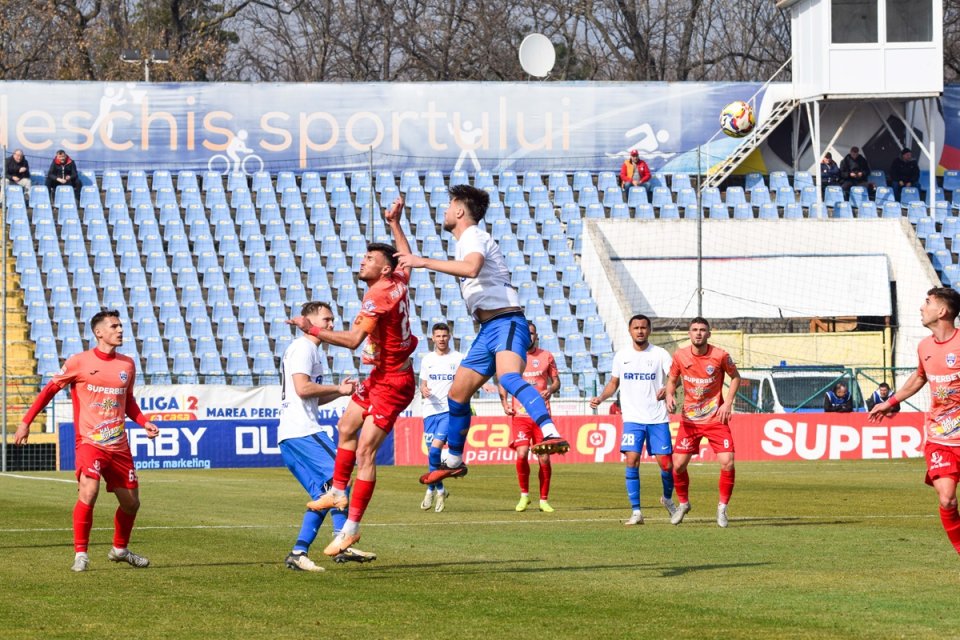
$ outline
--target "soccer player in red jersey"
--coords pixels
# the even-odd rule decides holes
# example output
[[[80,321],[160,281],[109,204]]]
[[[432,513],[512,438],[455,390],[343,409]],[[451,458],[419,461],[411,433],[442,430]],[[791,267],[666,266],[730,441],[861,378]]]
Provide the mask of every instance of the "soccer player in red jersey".
[[[24,417],[15,434],[15,444],[20,445],[27,443],[31,422],[64,387],[70,386],[76,435],[76,475],[78,482],[78,497],[73,513],[75,559],[72,571],[86,571],[89,565],[88,549],[94,506],[98,496],[101,477],[106,481],[108,491],[116,495],[119,505],[115,514],[113,546],[107,557],[114,562],[125,562],[136,568],[148,567],[150,560],[129,550],[128,545],[135,519],[140,506],[137,476],[125,428],[125,421],[127,417],[144,427],[149,438],[157,437],[158,427],[141,412],[134,398],[135,366],[132,359],[115,351],[123,342],[123,327],[117,311],[100,311],[89,322],[98,344],[94,348],[69,357],[61,369],[43,389]]]
[[[374,367],[369,377],[360,382],[338,424],[339,438],[331,490],[307,504],[308,508],[318,511],[331,508],[341,509],[348,506],[346,489],[355,466],[358,474],[349,499],[348,519],[339,533],[323,552],[334,558],[360,541],[359,524],[373,494],[376,481],[376,453],[393,427],[397,418],[413,399],[417,387],[411,357],[419,341],[411,334],[408,291],[410,269],[398,268],[397,251],[409,252],[409,243],[400,225],[403,200],[398,198],[385,215],[398,247],[377,243],[369,244],[357,277],[370,287],[363,299],[360,312],[349,331],[326,330],[313,325],[307,318],[300,316],[288,321],[326,344],[355,349],[366,339],[362,361]]]
[[[702,437],[707,438],[721,465],[719,484],[719,502],[717,512],[717,524],[721,527],[728,527],[727,505],[733,492],[735,478],[733,437],[728,424],[733,408],[733,401],[740,383],[740,375],[731,356],[725,351],[708,343],[711,334],[708,321],[700,316],[690,321],[687,331],[692,345],[675,351],[666,386],[667,410],[672,414],[676,407],[675,393],[678,380],[682,380],[684,401],[673,456],[675,486],[679,502],[670,522],[675,525],[681,524],[686,513],[690,511],[688,465],[693,455],[697,454]],[[724,375],[730,376],[730,383],[726,397],[723,396]]]
[[[957,485],[960,480],[960,356],[960,334],[954,324],[960,310],[960,294],[950,287],[936,287],[929,290],[920,310],[923,325],[933,334],[923,339],[918,346],[918,366],[905,383],[885,401],[873,407],[869,414],[869,420],[876,422],[895,413],[900,403],[916,394],[925,384],[930,383],[930,409],[925,421],[925,440],[924,453],[927,469],[925,482],[934,488],[939,498],[939,512],[943,528],[955,550],[960,554],[960,516],[958,512]]]
[[[519,512],[525,511],[529,505],[530,464],[528,456],[531,444],[543,442],[543,434],[541,428],[527,413],[522,403],[514,397],[509,397],[505,387],[499,386],[499,393],[505,413],[511,416],[515,437],[509,446],[517,452],[516,467],[521,496],[515,510]],[[550,411],[549,398],[560,390],[559,374],[553,353],[539,347],[537,330],[534,322],[528,322],[531,341],[523,374],[523,380],[534,387],[546,403],[547,411]],[[539,468],[540,498],[539,507],[540,511],[551,513],[555,510],[548,503],[549,490],[552,473],[550,454],[538,454]]]

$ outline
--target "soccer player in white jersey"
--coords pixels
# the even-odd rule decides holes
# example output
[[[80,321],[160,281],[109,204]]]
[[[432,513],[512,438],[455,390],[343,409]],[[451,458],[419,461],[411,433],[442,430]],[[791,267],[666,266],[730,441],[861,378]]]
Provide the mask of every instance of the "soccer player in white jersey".
[[[463,358],[462,354],[450,348],[450,327],[445,323],[435,323],[432,328],[433,351],[425,355],[421,363],[419,379],[419,387],[422,399],[421,405],[424,423],[424,441],[428,451],[430,473],[441,468],[441,455],[447,439],[449,415],[447,396],[457,369]],[[429,484],[420,506],[423,511],[434,508],[437,513],[444,511],[446,498],[450,495],[441,481]]]
[[[398,251],[399,268],[426,268],[458,277],[467,309],[481,325],[480,331],[456,373],[448,395],[449,419],[448,458],[441,468],[421,476],[420,483],[429,484],[448,477],[460,477],[468,473],[462,458],[471,418],[470,399],[495,372],[502,387],[523,404],[528,415],[541,427],[545,439],[531,448],[535,454],[566,453],[570,446],[559,434],[539,392],[522,378],[530,341],[529,329],[520,304],[517,290],[511,285],[511,276],[498,245],[480,225],[489,206],[489,193],[468,185],[457,185],[449,189],[450,203],[444,214],[443,228],[457,239],[454,260],[425,258],[406,251]]]
[[[628,326],[632,344],[615,352],[611,377],[600,395],[591,399],[590,404],[593,410],[619,390],[623,422],[621,451],[625,456],[625,477],[627,494],[632,508],[632,515],[624,524],[629,526],[643,524],[644,520],[641,509],[639,468],[644,442],[649,455],[655,456],[660,467],[663,492],[659,501],[672,516],[676,509],[672,499],[674,487],[671,440],[668,415],[665,402],[665,385],[672,361],[665,349],[649,343],[651,320],[643,314],[637,314],[630,319]]]
[[[347,378],[338,385],[325,385],[322,380],[328,373],[323,353],[319,349],[320,339],[308,334],[302,334],[291,343],[284,352],[281,366],[282,382],[278,434],[279,446],[284,463],[313,499],[317,499],[328,490],[333,471],[336,446],[333,440],[333,426],[319,424],[319,407],[340,397],[353,395],[357,381]],[[332,509],[318,512],[307,509],[304,514],[301,527],[292,550],[284,561],[289,569],[316,572],[324,571],[306,555],[328,511],[331,515],[335,536],[340,530],[348,517],[343,509]],[[332,329],[334,317],[330,305],[323,302],[306,302],[301,309],[301,315],[309,319],[313,325],[328,330]],[[337,562],[352,561],[363,562],[373,560],[376,556],[351,547],[334,558]]]

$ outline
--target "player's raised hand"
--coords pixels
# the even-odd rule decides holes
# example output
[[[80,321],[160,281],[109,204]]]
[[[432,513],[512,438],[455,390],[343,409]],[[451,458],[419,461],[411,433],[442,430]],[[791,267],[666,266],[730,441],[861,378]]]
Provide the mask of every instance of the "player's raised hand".
[[[30,432],[30,425],[22,421],[15,433],[14,439],[14,443],[19,446],[26,444],[29,438]]]
[[[421,268],[426,266],[426,259],[420,256],[410,253],[399,251],[393,255],[398,258],[398,269],[417,268]]]
[[[404,206],[404,200],[402,196],[398,196],[391,205],[385,212],[385,219],[387,223],[399,222]]]
[[[154,422],[148,421],[144,426],[145,431],[149,439],[154,439],[159,433],[159,428]]]
[[[290,325],[295,326],[305,333],[308,333],[313,326],[310,320],[303,316],[297,316],[286,321],[286,323]]]

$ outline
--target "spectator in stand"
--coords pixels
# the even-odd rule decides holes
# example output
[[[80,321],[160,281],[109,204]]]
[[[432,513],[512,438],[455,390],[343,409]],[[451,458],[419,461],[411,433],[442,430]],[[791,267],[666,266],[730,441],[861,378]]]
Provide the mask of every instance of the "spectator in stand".
[[[887,402],[890,398],[893,392],[888,383],[884,382],[879,385],[877,390],[867,400],[867,407],[868,411],[872,411],[875,406]],[[887,410],[886,415],[894,415],[900,411],[899,404],[891,404],[890,408]]]
[[[831,152],[826,152],[823,157],[820,165],[821,183],[824,188],[826,187],[840,184],[840,179],[841,175],[839,167],[833,159]]]
[[[25,198],[29,198],[31,185],[29,164],[21,149],[16,149],[10,157],[5,160],[5,173],[9,184],[20,186],[23,190]]]
[[[839,168],[845,197],[849,197],[849,191],[852,186],[866,186],[871,194],[872,194],[876,187],[868,181],[870,171],[870,167],[866,158],[860,154],[860,149],[854,145],[841,162]]]
[[[920,174],[918,163],[913,157],[910,149],[904,148],[900,153],[899,157],[894,160],[891,166],[890,173],[890,180],[894,191],[895,199],[899,202],[901,192],[904,187],[918,186]]]
[[[640,159],[638,150],[634,149],[630,151],[630,157],[622,164],[620,172],[620,183],[626,194],[629,193],[630,186],[643,186],[651,179],[651,174],[648,165],[644,160]]]
[[[832,391],[828,390],[825,395],[824,400],[824,412],[838,412],[847,413],[853,411],[852,396],[849,392],[847,385],[843,382],[837,382]]]
[[[57,151],[48,171],[45,183],[50,193],[51,201],[54,197],[56,188],[62,185],[71,186],[74,190],[76,202],[79,202],[81,187],[81,183],[75,162],[67,155],[63,149]]]

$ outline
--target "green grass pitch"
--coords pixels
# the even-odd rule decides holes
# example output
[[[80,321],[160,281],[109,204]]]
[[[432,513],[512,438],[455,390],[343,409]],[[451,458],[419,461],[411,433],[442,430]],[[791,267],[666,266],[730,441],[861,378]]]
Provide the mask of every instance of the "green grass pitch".
[[[620,523],[629,515],[620,465],[556,465],[551,501],[556,513],[513,512],[518,495],[512,466],[474,466],[467,478],[448,482],[451,493],[445,513],[421,512],[420,468],[381,468],[378,488],[363,524],[360,547],[380,554],[374,563],[337,565],[322,557],[330,524],[326,521],[311,556],[328,569],[320,575],[289,571],[281,564],[295,537],[306,496],[286,469],[141,472],[142,508],[131,547],[153,561],[145,571],[106,560],[112,533],[113,496],[101,491],[92,538],[90,572],[73,575],[70,524],[76,486],[71,483],[0,476],[0,585],[0,638],[497,638],[501,637],[598,638],[943,638],[960,636],[955,596],[960,562],[941,529],[934,492],[923,484],[921,460],[807,463],[740,463],[726,531],[715,526],[717,465],[690,466],[693,510],[682,526],[671,526],[658,502],[659,475],[654,464],[641,467],[645,525],[627,528]],[[23,475],[71,480],[70,473]]]

